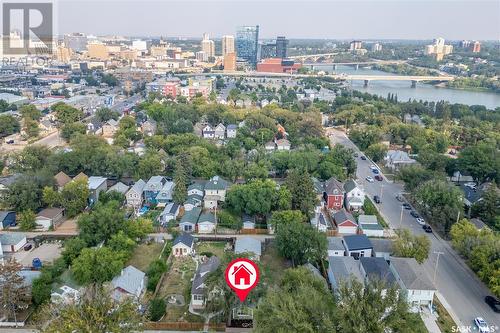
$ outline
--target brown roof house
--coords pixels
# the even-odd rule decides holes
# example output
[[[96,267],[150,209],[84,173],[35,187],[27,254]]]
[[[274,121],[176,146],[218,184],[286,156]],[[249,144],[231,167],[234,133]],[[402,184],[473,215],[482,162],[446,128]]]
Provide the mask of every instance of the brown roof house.
[[[60,192],[67,183],[68,183],[72,180],[71,177],[70,177],[62,171],[59,172],[59,173],[54,176],[58,189]]]
[[[37,227],[43,230],[49,230],[52,226],[55,230],[64,220],[64,208],[59,208],[53,207],[55,208],[48,208],[44,209],[38,213],[35,220]]]

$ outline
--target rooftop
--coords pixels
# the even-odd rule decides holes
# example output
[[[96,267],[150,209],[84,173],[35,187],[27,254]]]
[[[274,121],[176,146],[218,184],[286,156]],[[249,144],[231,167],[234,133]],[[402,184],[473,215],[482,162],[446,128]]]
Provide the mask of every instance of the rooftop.
[[[393,275],[387,262],[384,258],[378,257],[362,257],[359,259],[364,272],[367,278],[371,279],[375,278],[383,281],[388,284],[391,284],[396,282],[394,275]]]
[[[194,237],[187,233],[182,233],[176,237],[173,243],[174,246],[180,243],[181,243],[189,247],[190,247],[193,245],[194,241]]]
[[[92,176],[88,178],[88,185],[90,190],[94,190],[98,188],[105,182],[106,182],[106,178],[97,176]]]
[[[21,233],[9,233],[7,234],[3,233],[5,234],[0,234],[0,244],[3,245],[16,245],[26,238],[26,235]]]
[[[327,238],[328,242],[328,250],[332,250],[334,251],[339,250],[343,251],[344,250],[344,246],[342,242],[342,238],[340,237],[329,237]]]
[[[114,288],[119,288],[129,293],[134,294],[140,287],[141,283],[145,276],[145,273],[130,265],[122,270],[121,274],[113,278],[112,282],[111,282]]]
[[[366,249],[371,249],[373,248],[372,244],[366,235],[347,235],[343,237],[343,239],[344,243],[349,251],[361,250]]]
[[[426,272],[418,262],[413,258],[391,258],[390,264],[394,269],[406,288],[410,290],[436,290],[436,288],[429,277]]]
[[[236,254],[248,252],[251,252],[259,256],[261,255],[261,241],[257,239],[250,237],[241,237],[243,238],[238,238],[236,239],[234,251]]]
[[[336,256],[328,256],[329,268],[332,272],[338,285],[339,281],[348,281],[353,278],[359,281],[359,282],[363,282],[363,276],[361,271],[359,262],[352,257],[348,256],[344,257]]]

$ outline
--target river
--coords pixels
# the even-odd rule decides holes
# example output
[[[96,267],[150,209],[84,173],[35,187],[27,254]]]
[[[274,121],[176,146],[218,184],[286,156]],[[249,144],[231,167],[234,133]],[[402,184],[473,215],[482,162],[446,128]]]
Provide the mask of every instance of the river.
[[[439,101],[444,100],[453,103],[459,103],[469,105],[483,105],[490,109],[494,109],[500,106],[500,94],[489,92],[480,92],[439,87],[428,84],[418,83],[416,88],[411,88],[411,83],[408,81],[370,81],[368,87],[364,87],[364,81],[353,81],[350,82],[353,89],[385,97],[390,93],[397,95],[399,101],[406,101],[410,99],[433,101]],[[361,67],[357,70],[351,66],[337,66],[336,73],[367,75],[394,75],[394,74]],[[331,73],[333,69],[332,65],[317,64],[313,67],[317,70],[323,70]]]

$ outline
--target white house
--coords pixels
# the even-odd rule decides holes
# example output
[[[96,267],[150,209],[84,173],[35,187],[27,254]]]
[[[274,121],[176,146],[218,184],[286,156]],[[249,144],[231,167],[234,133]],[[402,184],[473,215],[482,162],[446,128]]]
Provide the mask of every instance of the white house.
[[[203,197],[204,193],[204,188],[203,184],[195,182],[196,183],[190,184],[187,190],[188,196],[195,194],[200,196]]]
[[[113,286],[112,297],[115,300],[120,301],[126,297],[131,297],[135,299],[139,299],[143,291],[145,282],[145,273],[139,270],[133,266],[130,265],[121,271],[120,275],[114,277],[110,284]]]
[[[99,194],[103,191],[105,192],[107,189],[107,179],[103,177],[93,176],[92,176],[88,178],[88,187],[90,192],[89,199],[90,203],[92,204],[97,202],[99,198]]]
[[[386,260],[390,260],[393,253],[393,242],[391,239],[371,238],[370,237],[370,241],[373,247],[373,251],[372,255],[375,257],[380,257],[385,259]]]
[[[382,226],[378,223],[377,218],[375,215],[360,215],[358,218],[358,222],[359,226],[363,233],[369,237],[383,237],[384,235],[384,230]]]
[[[276,143],[277,150],[282,150],[289,151],[291,149],[291,145],[289,141],[290,140],[284,139],[279,139],[281,140],[277,140]]]
[[[202,134],[203,138],[208,139],[214,139],[215,135],[215,131],[211,126],[207,124],[202,130]]]
[[[172,253],[177,257],[190,255],[194,253],[194,237],[187,233],[183,233],[175,238],[172,248]]]
[[[251,255],[251,259],[256,260],[260,260],[262,249],[261,241],[258,239],[250,237],[242,237],[236,239],[234,249],[235,254],[250,253]]]
[[[344,256],[345,254],[345,248],[341,237],[327,237],[328,243],[328,248],[327,253],[328,251],[328,257],[339,256]]]
[[[236,137],[237,131],[238,126],[234,124],[229,124],[226,129],[226,137],[229,138],[234,138]]]
[[[206,183],[204,189],[205,193],[205,197],[208,196],[217,196],[219,201],[225,201],[225,198],[226,192],[231,185],[231,183],[225,180],[219,176],[214,176]]]
[[[310,222],[313,227],[317,230],[322,232],[326,232],[328,227],[328,223],[326,218],[321,210],[321,206],[317,206],[316,208],[315,206],[315,213],[313,217],[311,218]]]
[[[162,212],[159,217],[159,220],[162,225],[166,225],[169,221],[174,220],[178,217],[179,213],[179,204],[175,203],[171,203],[167,204]]]
[[[358,211],[363,207],[365,198],[365,193],[357,183],[353,180],[349,180],[344,184],[345,200],[345,205],[347,210],[354,211]]]
[[[36,217],[35,220],[37,227],[45,231],[50,229],[51,227],[55,228],[63,222],[64,216],[64,209],[62,208],[52,207],[54,208],[46,208],[39,212]]]
[[[180,221],[179,226],[180,230],[183,232],[191,232],[195,231],[196,225],[201,212],[201,208],[197,207],[195,207],[190,210],[185,212]]]
[[[210,210],[216,209],[219,197],[219,196],[210,195],[206,195],[203,200],[204,200],[204,208]]]
[[[274,141],[270,141],[266,143],[265,146],[264,145],[266,151],[271,152],[275,150],[276,148],[276,143]]]
[[[427,306],[432,304],[434,295],[436,291],[436,288],[427,274],[420,264],[413,258],[391,258],[390,263],[390,268],[398,284],[406,293],[408,302],[412,307]]]
[[[205,262],[199,265],[197,270],[193,279],[191,290],[191,297],[190,306],[194,309],[203,309],[205,306],[205,281],[207,274],[213,272],[217,269],[220,264],[219,258],[215,256],[212,256]]]
[[[244,229],[255,229],[255,218],[247,214],[243,214],[242,218],[243,228]]]
[[[334,214],[333,217],[337,226],[338,233],[343,234],[356,234],[358,229],[358,226],[355,219],[352,214],[344,209],[341,209]]]
[[[8,234],[0,234],[0,243],[2,250],[3,253],[17,252],[18,251],[27,243],[27,239],[25,234],[19,233],[10,233]]]
[[[215,230],[216,226],[216,222],[214,214],[210,213],[205,213],[201,214],[198,220],[197,226],[198,228],[198,233],[213,233]]]
[[[348,235],[343,237],[343,242],[345,250],[346,256],[351,256],[357,259],[364,257],[371,257],[372,255],[373,246],[368,238],[364,235]]]
[[[222,123],[220,123],[215,127],[214,132],[214,138],[219,139],[223,139],[225,138],[226,128]]]
[[[132,207],[137,209],[138,208],[142,205],[143,201],[143,190],[146,184],[142,179],[139,179],[128,191],[125,196],[126,196],[126,198],[127,206]]]
[[[408,153],[404,151],[396,150],[388,150],[386,155],[384,159],[386,167],[390,168],[392,170],[398,170],[402,167],[416,163],[416,160],[413,159],[409,157]]]

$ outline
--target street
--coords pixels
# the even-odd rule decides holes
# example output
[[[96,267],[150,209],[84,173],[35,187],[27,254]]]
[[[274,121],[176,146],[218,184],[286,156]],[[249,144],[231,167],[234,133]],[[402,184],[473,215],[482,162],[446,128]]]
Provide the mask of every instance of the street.
[[[460,321],[459,325],[471,326],[475,317],[482,316],[489,325],[500,326],[500,315],[496,314],[484,301],[484,297],[492,294],[488,289],[467,266],[466,264],[451,247],[450,243],[441,239],[438,235],[425,233],[422,228],[410,214],[408,210],[403,210],[401,222],[402,227],[410,229],[414,235],[427,235],[431,241],[431,247],[429,258],[422,264],[432,280],[436,266],[437,252],[441,252],[438,265],[435,284],[437,289],[450,305]],[[366,195],[371,198],[375,195],[381,196],[381,204],[377,205],[380,212],[391,228],[396,229],[400,228],[401,204],[395,196],[405,191],[402,184],[388,182],[386,178],[382,181],[369,182],[364,179],[368,176],[374,176],[370,168],[371,161],[357,158],[357,182],[365,189]],[[331,144],[341,144],[352,149],[360,155],[364,155],[342,131],[332,130]]]

